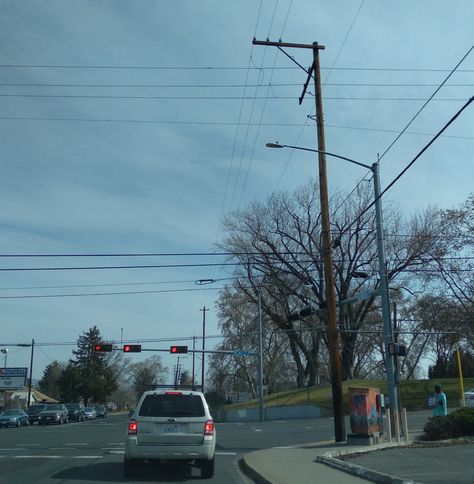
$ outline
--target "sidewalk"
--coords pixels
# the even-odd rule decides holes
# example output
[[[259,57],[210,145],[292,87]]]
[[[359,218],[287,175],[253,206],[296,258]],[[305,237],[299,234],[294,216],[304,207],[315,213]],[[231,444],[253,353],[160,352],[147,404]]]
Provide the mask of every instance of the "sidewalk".
[[[405,445],[404,443],[387,443],[370,446],[349,446],[344,443],[339,445],[332,442],[318,442],[294,447],[265,449],[247,454],[242,458],[241,465],[245,473],[258,484],[313,484],[318,483],[331,484],[360,484],[370,482],[376,473],[381,482],[404,483],[408,484],[412,481],[397,478],[379,473],[348,463],[331,458],[340,455],[371,451]],[[358,477],[345,472],[339,469],[352,467],[352,471],[358,474]]]

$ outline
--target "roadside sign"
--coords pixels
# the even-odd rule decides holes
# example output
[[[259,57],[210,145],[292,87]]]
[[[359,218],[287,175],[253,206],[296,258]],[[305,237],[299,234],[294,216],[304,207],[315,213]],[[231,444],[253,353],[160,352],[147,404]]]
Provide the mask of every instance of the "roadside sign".
[[[22,388],[26,386],[28,370],[27,368],[0,368],[0,390],[11,390],[18,389]]]
[[[233,352],[233,355],[236,356],[248,356],[249,354],[249,352],[244,350],[237,350]]]

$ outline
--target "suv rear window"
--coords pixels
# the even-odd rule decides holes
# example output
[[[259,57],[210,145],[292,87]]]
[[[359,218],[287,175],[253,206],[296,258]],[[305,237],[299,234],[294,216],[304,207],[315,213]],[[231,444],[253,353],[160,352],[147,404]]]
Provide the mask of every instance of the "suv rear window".
[[[143,401],[139,411],[139,416],[150,417],[201,417],[205,416],[204,406],[200,395],[184,394],[157,394],[155,395],[147,395]]]

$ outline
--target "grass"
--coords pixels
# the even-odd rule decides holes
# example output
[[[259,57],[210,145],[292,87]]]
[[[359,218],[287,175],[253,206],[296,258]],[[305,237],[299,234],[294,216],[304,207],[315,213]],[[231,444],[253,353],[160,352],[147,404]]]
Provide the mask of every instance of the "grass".
[[[434,392],[434,383],[440,383],[447,397],[449,407],[458,407],[460,399],[460,387],[458,379],[441,379],[437,380],[403,380],[400,384],[402,406],[410,410],[427,409],[427,396]],[[292,390],[264,396],[266,407],[304,405],[315,405],[328,410],[332,410],[332,391],[330,385],[326,385],[307,389]],[[343,381],[343,396],[345,412],[349,413],[349,387],[364,387],[379,388],[384,395],[388,395],[386,381],[362,380]],[[225,406],[226,410],[234,410],[258,407],[258,399],[254,399],[247,402]],[[464,391],[474,388],[474,378],[464,378]]]

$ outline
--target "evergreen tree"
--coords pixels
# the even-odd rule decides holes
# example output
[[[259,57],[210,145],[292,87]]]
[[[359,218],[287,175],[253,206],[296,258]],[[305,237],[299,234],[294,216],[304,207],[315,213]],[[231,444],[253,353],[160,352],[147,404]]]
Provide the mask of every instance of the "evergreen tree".
[[[60,399],[59,382],[62,373],[65,365],[55,360],[47,366],[44,371],[42,379],[39,382],[39,390],[45,394],[55,399]]]
[[[94,346],[103,342],[98,327],[94,326],[78,337],[77,344],[77,349],[73,350],[73,358],[70,359],[69,364],[64,373],[64,378],[60,378],[61,384],[61,390],[62,398],[70,401],[82,398],[86,405],[90,402],[101,403],[106,402],[107,398],[117,387],[117,379],[113,365],[109,364],[109,357],[108,353],[94,352]],[[63,397],[67,395],[67,399]]]

